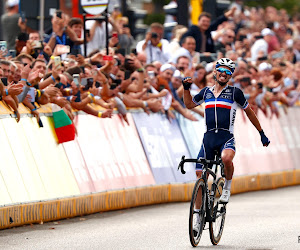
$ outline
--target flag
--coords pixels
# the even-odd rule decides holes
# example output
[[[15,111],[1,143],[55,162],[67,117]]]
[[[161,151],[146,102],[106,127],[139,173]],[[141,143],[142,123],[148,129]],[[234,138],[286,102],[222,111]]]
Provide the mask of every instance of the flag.
[[[58,139],[58,143],[62,143],[74,140],[75,138],[75,129],[74,125],[71,120],[62,108],[55,104],[52,104],[52,108],[54,125],[55,131]]]

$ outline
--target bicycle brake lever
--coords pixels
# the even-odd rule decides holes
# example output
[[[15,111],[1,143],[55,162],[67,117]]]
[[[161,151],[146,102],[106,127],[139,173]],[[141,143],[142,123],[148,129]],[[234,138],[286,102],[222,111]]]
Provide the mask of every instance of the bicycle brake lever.
[[[183,170],[185,169],[183,167],[185,156],[183,155],[180,162],[178,166],[178,171],[180,169],[182,174],[185,174],[187,172]]]

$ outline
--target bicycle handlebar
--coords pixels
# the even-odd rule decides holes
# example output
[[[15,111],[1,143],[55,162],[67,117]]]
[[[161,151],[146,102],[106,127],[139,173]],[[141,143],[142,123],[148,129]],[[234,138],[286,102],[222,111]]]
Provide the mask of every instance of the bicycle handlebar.
[[[205,165],[211,164],[215,164],[219,165],[221,162],[221,160],[210,160],[202,158],[198,159],[185,159],[185,156],[183,155],[180,162],[178,166],[178,170],[180,169],[182,174],[184,174],[187,172],[184,169],[184,163],[188,162],[193,163],[197,163]]]

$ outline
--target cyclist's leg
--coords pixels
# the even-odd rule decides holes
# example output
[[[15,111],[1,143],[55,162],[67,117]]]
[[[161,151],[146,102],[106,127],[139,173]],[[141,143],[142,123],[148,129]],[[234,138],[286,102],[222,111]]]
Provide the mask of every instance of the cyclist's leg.
[[[228,139],[224,145],[223,144],[222,150],[221,157],[224,164],[225,182],[224,184],[222,196],[220,200],[226,204],[229,200],[231,187],[231,183],[234,171],[234,167],[232,162],[235,155],[235,143],[233,135],[229,140]]]

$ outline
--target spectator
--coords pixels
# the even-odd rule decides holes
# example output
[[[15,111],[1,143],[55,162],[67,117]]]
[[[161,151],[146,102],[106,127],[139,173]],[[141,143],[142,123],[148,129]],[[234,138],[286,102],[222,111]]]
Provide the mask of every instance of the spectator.
[[[81,19],[79,18],[71,18],[68,23],[68,27],[69,26],[71,30],[73,30],[75,34],[76,34],[79,39],[82,39],[83,37],[82,32],[83,34],[83,23]],[[83,54],[82,51],[80,44],[73,44],[70,49],[70,53],[73,55]],[[87,41],[89,41],[89,36],[87,36]]]
[[[162,63],[163,64],[167,62],[169,60],[170,56],[168,49],[169,42],[165,39],[162,38],[164,33],[164,26],[158,23],[152,23],[150,27],[150,29],[147,33],[145,39],[137,43],[136,49],[137,53],[139,53],[143,51],[145,51],[147,55],[147,63],[153,63],[154,61],[158,61]]]
[[[182,47],[177,50],[170,59],[169,62],[170,63],[176,64],[179,58],[180,57],[184,56],[188,58],[189,62],[188,68],[191,69],[193,65],[193,61],[194,63],[198,63],[199,61],[199,53],[197,52],[195,52],[196,44],[195,40],[193,37],[189,36],[187,37],[185,37],[182,42]]]
[[[26,53],[30,55],[34,58],[36,58],[40,55],[43,55],[46,60],[49,61],[49,59],[52,54],[52,49],[47,44],[42,41],[38,32],[34,31],[34,32],[29,33],[29,38],[26,43],[26,47],[25,45],[20,52],[21,53]]]
[[[220,16],[217,20],[212,23],[211,22],[211,16],[210,14],[206,12],[202,12],[199,17],[198,20],[198,25],[192,25],[186,33],[182,36],[181,41],[182,41],[184,37],[189,36],[195,37],[194,38],[196,42],[196,51],[199,52],[208,52],[215,53],[214,43],[212,38],[211,35],[211,31],[213,31],[217,29],[218,25],[225,21],[227,21],[229,17],[232,17],[237,7],[233,7],[231,10],[227,11],[224,15]]]
[[[256,61],[259,56],[258,55],[262,53],[262,56],[267,56],[268,52],[268,42],[272,40],[271,39],[274,33],[268,28],[266,28],[261,31],[261,35],[257,35],[255,36],[256,40],[251,48],[251,59],[253,62]]]
[[[87,56],[91,53],[96,50],[101,50],[106,47],[106,29],[104,19],[100,19],[96,20],[91,20],[86,22],[86,29],[89,30],[89,35],[90,39],[88,43],[87,44]],[[112,18],[109,18],[108,28],[108,32],[109,36],[111,35],[113,31],[119,33],[119,30]]]
[[[227,51],[232,50],[233,44],[235,38],[235,34],[233,30],[229,29],[225,29],[220,39],[220,41],[215,42],[215,50],[216,52],[220,52],[224,55],[223,56],[225,55]]]
[[[9,0],[6,2],[7,12],[1,16],[2,29],[2,33],[4,37],[4,40],[7,41],[7,48],[8,50],[13,49],[15,49],[15,42],[17,37],[21,31],[20,27],[18,26],[18,22],[20,17],[19,10],[19,0]]]
[[[172,56],[181,46],[180,43],[179,43],[183,34],[187,32],[188,29],[185,26],[181,25],[177,25],[173,28],[172,33],[172,39],[169,45],[169,52]]]
[[[50,48],[51,48],[53,52],[57,44],[61,46],[65,45],[70,46],[71,51],[73,47],[73,46],[79,44],[80,44],[84,41],[78,37],[74,31],[74,30],[70,28],[67,24],[68,16],[63,13],[59,10],[57,10],[53,16],[51,20],[52,25],[52,29],[53,31],[50,37],[48,37],[44,40]]]
[[[128,25],[128,18],[126,17],[119,17],[116,22],[116,26],[117,25],[119,29],[118,40],[119,38],[118,47],[120,49],[125,49],[125,53],[128,54],[130,53],[134,42],[134,39],[132,35],[131,34],[130,29]]]

